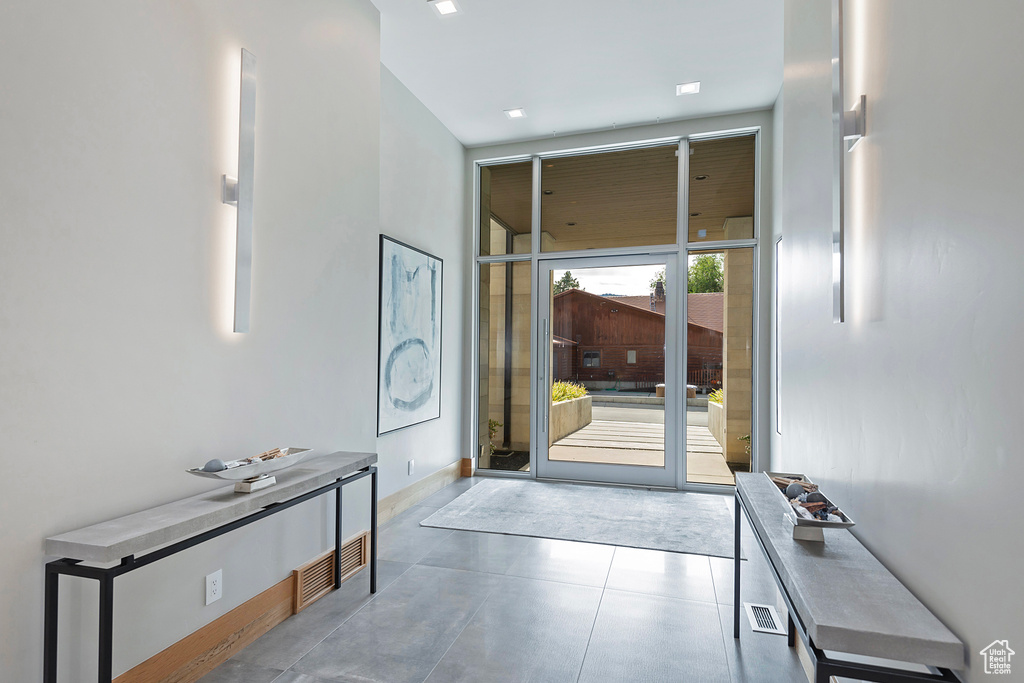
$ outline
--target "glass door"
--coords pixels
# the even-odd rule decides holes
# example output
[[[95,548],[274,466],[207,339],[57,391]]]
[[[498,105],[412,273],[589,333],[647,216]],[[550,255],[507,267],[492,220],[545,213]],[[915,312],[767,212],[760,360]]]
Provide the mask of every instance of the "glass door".
[[[539,270],[537,438],[537,477],[548,478],[675,487],[681,453],[677,443],[677,386],[679,335],[676,329],[674,290],[676,255],[632,256],[541,260]]]

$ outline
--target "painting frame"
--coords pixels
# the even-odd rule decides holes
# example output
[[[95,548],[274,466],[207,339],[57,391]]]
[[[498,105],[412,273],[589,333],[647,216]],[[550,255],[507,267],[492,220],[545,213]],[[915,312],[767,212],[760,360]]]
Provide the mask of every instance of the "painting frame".
[[[381,233],[379,239],[378,334],[377,433],[380,436],[440,418],[441,412],[443,277],[443,259],[423,250]]]

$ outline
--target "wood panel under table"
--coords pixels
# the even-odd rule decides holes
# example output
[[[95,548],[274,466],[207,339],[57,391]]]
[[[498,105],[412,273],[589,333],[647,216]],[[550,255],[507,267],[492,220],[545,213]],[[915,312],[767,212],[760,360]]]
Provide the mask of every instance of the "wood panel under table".
[[[371,478],[370,592],[376,593],[377,563],[377,455],[373,453],[336,452],[322,455],[313,454],[296,466],[275,473],[278,484],[251,494],[235,493],[233,484],[126,516],[47,538],[44,547],[45,554],[63,558],[46,563],[45,572],[44,643],[43,683],[57,683],[57,629],[60,574],[98,580],[99,584],[99,645],[98,682],[108,683],[112,681],[113,591],[115,578],[304,502],[334,491],[336,497],[335,548],[340,551],[342,544],[342,487],[367,476]],[[82,562],[105,563],[120,562],[112,567],[88,566]],[[338,563],[342,553],[336,552],[335,557]],[[335,569],[336,580],[342,574]]]
[[[815,683],[827,683],[832,675],[882,683],[937,681],[958,681],[951,670],[964,668],[965,646],[847,529],[824,529],[825,543],[792,539],[793,525],[788,516],[788,504],[776,486],[762,473],[737,473],[736,482],[734,597],[734,637],[739,639],[741,514],[746,512],[759,546],[764,553],[790,614],[790,646],[794,644],[793,627],[797,628],[807,647],[815,668]],[[857,663],[828,657],[824,650],[917,664],[928,668],[927,674],[878,665]]]

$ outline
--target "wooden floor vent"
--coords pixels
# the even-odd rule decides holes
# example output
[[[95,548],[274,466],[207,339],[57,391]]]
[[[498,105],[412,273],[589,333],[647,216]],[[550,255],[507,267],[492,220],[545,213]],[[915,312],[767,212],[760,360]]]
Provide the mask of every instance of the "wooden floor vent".
[[[335,585],[335,551],[333,550],[293,571],[295,579],[294,613],[298,613],[331,591]],[[369,532],[364,532],[341,544],[340,581],[344,581],[367,565]]]

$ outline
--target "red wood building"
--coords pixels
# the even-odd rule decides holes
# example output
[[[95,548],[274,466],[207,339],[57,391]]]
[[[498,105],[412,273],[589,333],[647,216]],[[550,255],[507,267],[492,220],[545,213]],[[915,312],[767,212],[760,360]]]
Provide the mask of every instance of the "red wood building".
[[[634,297],[604,297],[576,289],[570,289],[553,296],[552,329],[553,337],[552,360],[555,379],[579,382],[590,388],[653,389],[654,385],[665,381],[665,319],[663,304],[654,311],[633,304]],[[714,305],[721,306],[723,298],[719,295],[689,295],[688,303],[692,304],[692,297],[717,296],[715,301],[702,301],[697,305],[703,326],[692,318],[688,321],[689,360],[687,370],[687,381],[693,385],[697,379],[704,380],[696,385],[703,389],[721,386],[722,342],[721,322],[714,330]]]

